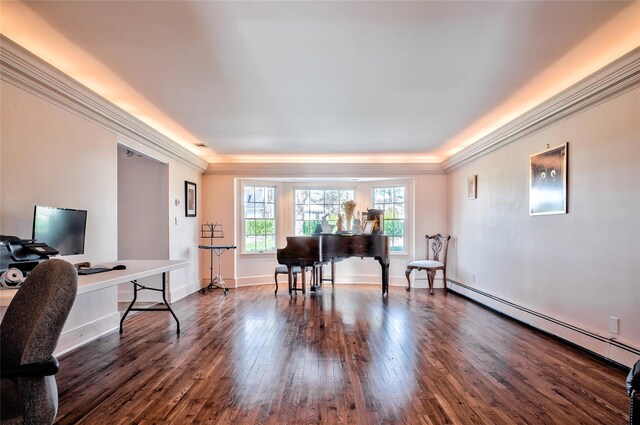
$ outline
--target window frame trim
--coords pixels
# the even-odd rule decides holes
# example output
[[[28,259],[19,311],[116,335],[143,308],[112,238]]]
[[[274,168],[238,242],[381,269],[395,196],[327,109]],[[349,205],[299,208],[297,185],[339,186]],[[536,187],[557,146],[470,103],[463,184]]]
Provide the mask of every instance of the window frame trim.
[[[240,254],[253,256],[258,255],[274,255],[277,251],[278,244],[279,214],[279,189],[281,189],[277,182],[272,182],[253,180],[248,181],[241,181],[240,188],[240,248]],[[245,187],[265,187],[274,188],[274,233],[275,245],[273,250],[252,251],[248,251],[246,245],[246,227],[245,204],[244,197]]]
[[[375,183],[370,186],[370,195],[371,205],[375,206],[375,197],[374,190],[381,188],[390,188],[403,187],[405,192],[405,201],[403,202],[405,211],[405,217],[403,220],[404,224],[403,229],[404,230],[403,237],[404,242],[402,251],[391,251],[390,249],[389,256],[405,256],[409,255],[408,244],[409,244],[408,237],[407,227],[408,223],[407,212],[407,204],[408,182],[402,180],[402,183],[377,185]]]

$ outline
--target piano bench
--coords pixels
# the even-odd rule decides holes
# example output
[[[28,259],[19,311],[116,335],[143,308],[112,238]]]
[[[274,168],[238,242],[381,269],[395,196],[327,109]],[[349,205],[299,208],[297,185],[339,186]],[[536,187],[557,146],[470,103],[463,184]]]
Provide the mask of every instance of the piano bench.
[[[285,264],[280,264],[275,267],[274,281],[275,279],[276,288],[274,294],[278,295],[277,294],[278,290],[278,280],[277,276],[280,274],[286,274],[288,277],[288,268]],[[298,266],[294,266],[293,269],[293,276],[294,280],[293,284],[295,289],[300,290],[296,288],[297,284],[297,277],[298,273],[301,273],[301,268]]]

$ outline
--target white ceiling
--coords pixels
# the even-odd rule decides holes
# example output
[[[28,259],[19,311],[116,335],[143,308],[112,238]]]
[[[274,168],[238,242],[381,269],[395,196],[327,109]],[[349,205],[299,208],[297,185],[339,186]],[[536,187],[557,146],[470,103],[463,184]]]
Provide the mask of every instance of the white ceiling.
[[[158,117],[189,136],[188,143],[201,142],[220,155],[347,154],[420,154],[441,153],[459,135],[509,99],[614,16],[630,5],[626,2],[599,1],[577,2],[519,1],[475,2],[272,2],[140,1],[70,2],[48,1],[26,3],[27,7],[71,43],[94,58],[125,82],[132,94],[157,107]]]

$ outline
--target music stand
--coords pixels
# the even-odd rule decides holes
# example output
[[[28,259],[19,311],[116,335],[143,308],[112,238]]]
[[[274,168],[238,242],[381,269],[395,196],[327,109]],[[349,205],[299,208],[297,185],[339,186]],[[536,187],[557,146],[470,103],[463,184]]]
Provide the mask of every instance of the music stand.
[[[216,288],[223,289],[224,294],[227,294],[228,290],[221,274],[221,257],[224,252],[228,250],[238,248],[234,245],[214,245],[214,239],[224,238],[222,227],[222,225],[217,223],[205,223],[201,225],[201,238],[209,239],[210,243],[207,245],[199,245],[198,248],[208,250],[210,251],[210,280],[208,285],[200,289],[200,293],[204,294],[205,290],[207,289],[211,290]],[[217,275],[213,277],[213,255],[215,254],[217,258]]]

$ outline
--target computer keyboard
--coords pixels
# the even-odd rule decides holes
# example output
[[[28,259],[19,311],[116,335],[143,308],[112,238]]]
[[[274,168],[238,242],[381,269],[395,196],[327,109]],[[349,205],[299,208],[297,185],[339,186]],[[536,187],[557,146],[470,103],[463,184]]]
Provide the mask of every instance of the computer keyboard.
[[[78,270],[78,275],[90,275],[98,273],[110,271],[112,269],[105,267],[95,267],[93,268],[85,268]]]

